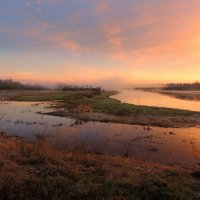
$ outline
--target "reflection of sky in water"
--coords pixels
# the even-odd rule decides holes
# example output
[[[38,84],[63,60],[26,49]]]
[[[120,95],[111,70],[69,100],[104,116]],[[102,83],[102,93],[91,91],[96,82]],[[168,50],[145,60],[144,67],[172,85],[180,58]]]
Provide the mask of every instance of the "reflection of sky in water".
[[[173,164],[182,164],[190,166],[195,166],[196,163],[200,162],[200,128],[174,128],[172,129],[153,127],[148,131],[146,127],[138,126],[107,123],[89,122],[76,126],[71,126],[75,121],[74,119],[38,114],[35,112],[45,111],[43,103],[38,106],[33,103],[15,102],[10,102],[4,103],[3,101],[0,105],[0,116],[4,113],[6,114],[0,124],[1,130],[10,135],[19,135],[30,139],[37,134],[43,134],[50,135],[50,139],[51,144],[67,148],[79,148],[85,151],[93,151],[97,153],[102,153],[115,155],[118,154],[124,155],[126,153],[137,158],[150,161],[155,161]],[[173,131],[176,134],[168,134]],[[61,124],[63,126],[55,126]]]
[[[196,111],[200,111],[200,101],[191,101],[179,99],[165,95],[157,93],[151,92],[146,92],[138,90],[123,90],[120,94],[114,95],[113,98],[117,99],[123,102],[128,103],[139,105],[155,106],[160,107],[164,107],[182,109]]]

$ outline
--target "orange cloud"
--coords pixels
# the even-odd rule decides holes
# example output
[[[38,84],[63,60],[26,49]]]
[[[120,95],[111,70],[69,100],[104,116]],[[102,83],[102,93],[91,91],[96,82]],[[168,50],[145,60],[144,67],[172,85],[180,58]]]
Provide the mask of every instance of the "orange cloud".
[[[133,1],[129,0],[119,1],[93,0],[69,1],[67,5],[65,0],[31,0],[27,5],[27,10],[34,13],[25,12],[25,18],[19,17],[18,21],[19,26],[13,26],[13,23],[7,24],[1,27],[2,32],[7,33],[14,42],[16,41],[16,47],[21,41],[25,48],[21,50],[25,55],[18,58],[13,63],[7,58],[3,60],[1,57],[1,64],[5,62],[7,67],[15,64],[19,70],[18,72],[10,66],[10,74],[18,79],[21,78],[32,80],[42,80],[47,72],[49,77],[45,77],[45,81],[72,81],[91,82],[97,79],[109,79],[114,76],[124,80],[133,81],[158,81],[192,80],[198,79],[200,54],[200,0],[186,1],[173,0],[163,1],[156,0],[151,2],[145,1]],[[45,52],[50,55],[55,54],[55,57],[48,56],[48,62],[45,56],[42,58],[41,52]],[[33,51],[36,56],[33,58],[27,58]],[[52,7],[56,14],[48,12]],[[39,72],[44,65],[44,73]],[[39,8],[41,10],[40,14],[36,13]],[[62,59],[66,56],[66,60]]]

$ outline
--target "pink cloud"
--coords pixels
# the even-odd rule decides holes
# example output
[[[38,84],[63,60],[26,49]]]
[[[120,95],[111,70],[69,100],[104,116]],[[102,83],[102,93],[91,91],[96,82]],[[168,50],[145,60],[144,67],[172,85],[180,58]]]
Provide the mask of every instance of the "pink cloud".
[[[43,16],[43,9],[39,15],[26,14],[26,18],[20,20],[19,26],[1,26],[1,30],[5,31],[14,38],[17,36],[29,41],[27,49],[35,48],[48,53],[49,51],[67,53],[72,60],[71,55],[80,55],[87,60],[87,67],[81,61],[76,65],[68,65],[68,63],[63,63],[61,67],[65,69],[62,74],[55,73],[58,65],[52,66],[49,60],[49,69],[54,69],[48,79],[54,81],[58,79],[65,80],[65,76],[71,77],[71,80],[92,81],[96,79],[103,79],[104,76],[109,79],[114,73],[117,77],[122,75],[125,79],[136,80],[142,77],[144,79],[159,79],[163,78],[162,73],[166,72],[165,76],[170,76],[170,71],[174,78],[181,69],[182,77],[186,76],[186,71],[190,70],[190,77],[195,78],[198,71],[197,63],[200,56],[200,0],[186,1],[173,0],[165,1],[155,1],[143,3],[139,1],[122,1],[90,0],[73,0],[78,4],[67,11],[71,13],[64,12],[53,15],[48,18],[49,13]],[[68,1],[60,0],[32,0],[26,5],[37,9],[42,8],[47,2],[50,7],[63,6]],[[14,76],[17,77],[42,78],[39,72],[35,74],[20,74]],[[82,3],[84,5],[87,3],[85,10],[78,6]],[[73,72],[76,67],[80,73]],[[104,64],[94,65],[100,63],[104,60]],[[117,63],[117,67],[113,66]],[[151,77],[147,77],[150,73]]]

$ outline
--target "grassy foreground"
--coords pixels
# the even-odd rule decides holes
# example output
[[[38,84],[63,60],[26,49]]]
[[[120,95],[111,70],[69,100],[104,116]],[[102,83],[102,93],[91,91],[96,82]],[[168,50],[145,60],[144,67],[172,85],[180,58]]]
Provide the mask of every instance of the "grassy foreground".
[[[123,123],[128,124],[135,124],[148,126],[150,125],[164,127],[188,127],[195,126],[199,125],[200,121],[200,112],[196,112],[176,109],[162,108],[158,107],[142,106],[124,103],[109,97],[117,92],[113,91],[103,91],[97,95],[93,91],[90,90],[86,91],[35,91],[7,92],[5,91],[0,93],[0,97],[8,98],[8,100],[23,101],[57,101],[56,107],[54,104],[55,111],[48,114],[63,116],[70,116],[82,120]]]
[[[194,172],[178,167],[167,166],[159,164],[142,162],[131,158],[105,156],[86,153],[82,153],[77,150],[70,152],[53,148],[47,145],[43,137],[39,137],[35,142],[28,142],[22,139],[0,136],[0,199],[4,200],[13,199],[30,199],[55,199],[61,199],[65,200],[70,199],[121,199],[169,200],[191,200],[200,198],[200,177],[198,172]]]

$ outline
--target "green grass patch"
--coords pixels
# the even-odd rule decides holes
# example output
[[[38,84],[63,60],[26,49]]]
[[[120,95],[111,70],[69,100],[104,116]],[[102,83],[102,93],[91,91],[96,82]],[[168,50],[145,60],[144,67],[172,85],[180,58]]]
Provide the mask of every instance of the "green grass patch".
[[[97,96],[93,91],[89,90],[87,91],[37,91],[16,93],[15,96],[12,96],[11,99],[17,101],[31,101],[35,102],[48,101],[62,101],[67,108],[73,108],[77,107],[82,104],[88,105],[92,107],[95,112],[104,113],[119,116],[135,116],[142,115],[165,116],[190,116],[199,115],[200,117],[200,112],[196,112],[184,110],[156,107],[136,105],[124,103],[110,97],[112,95],[116,94],[116,91],[103,91]]]
[[[110,98],[108,93],[105,93],[100,95],[96,95],[91,98],[90,98],[83,96],[82,98],[70,100],[66,99],[64,103],[69,104],[75,106],[82,104],[87,104],[91,106],[96,112],[100,112],[119,116],[134,116],[143,115],[164,116],[185,116],[200,115],[200,113],[191,111],[176,109],[165,108],[159,107],[144,106],[131,104],[123,103],[115,99],[111,98]]]

